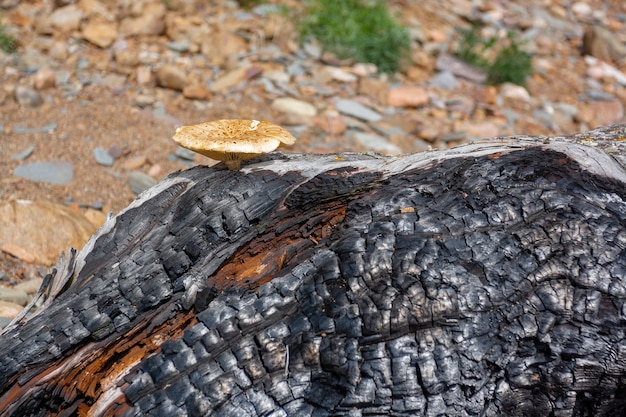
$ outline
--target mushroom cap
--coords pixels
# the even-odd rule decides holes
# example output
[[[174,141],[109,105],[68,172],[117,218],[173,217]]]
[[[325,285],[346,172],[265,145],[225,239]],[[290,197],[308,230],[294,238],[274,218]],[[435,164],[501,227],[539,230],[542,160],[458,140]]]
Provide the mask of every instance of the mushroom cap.
[[[183,126],[176,129],[173,139],[181,146],[216,160],[225,161],[251,159],[259,155],[273,151],[280,146],[290,145],[294,144],[296,140],[286,129],[266,121],[231,119],[225,119],[189,126]]]

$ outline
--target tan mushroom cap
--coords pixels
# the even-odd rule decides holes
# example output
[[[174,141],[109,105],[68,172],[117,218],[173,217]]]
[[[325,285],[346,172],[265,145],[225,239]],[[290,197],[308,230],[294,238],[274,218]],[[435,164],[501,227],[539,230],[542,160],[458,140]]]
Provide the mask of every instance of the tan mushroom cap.
[[[297,140],[286,129],[266,121],[231,119],[225,119],[189,126],[184,126],[177,128],[173,138],[180,146],[219,161],[224,161],[230,169],[238,169],[242,160],[248,160],[265,153],[271,152],[282,146],[292,145]]]

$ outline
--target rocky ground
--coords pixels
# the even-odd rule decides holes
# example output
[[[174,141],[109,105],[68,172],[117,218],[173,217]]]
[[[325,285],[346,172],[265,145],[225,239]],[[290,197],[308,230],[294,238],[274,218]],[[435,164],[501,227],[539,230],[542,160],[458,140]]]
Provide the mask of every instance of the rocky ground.
[[[0,54],[0,295],[0,316],[12,315],[24,302],[68,242],[83,241],[108,214],[120,211],[141,191],[169,173],[197,163],[208,164],[213,162],[178,148],[171,138],[176,127],[224,118],[262,119],[284,125],[300,140],[291,151],[320,153],[349,151],[397,154],[442,149],[475,139],[504,135],[573,133],[624,120],[626,96],[626,4],[621,0],[556,1],[548,0],[502,0],[390,1],[390,7],[411,30],[412,53],[403,71],[392,76],[377,73],[371,65],[341,60],[323,51],[313,40],[300,45],[294,21],[303,14],[302,2],[291,0],[267,2],[246,10],[233,1],[159,0],[56,0],[0,0],[0,21],[19,43],[15,54]],[[470,22],[481,22],[489,35],[517,30],[525,50],[532,54],[534,71],[526,86],[485,86],[476,70],[450,60],[458,35],[456,28],[469,26]],[[17,292],[3,289],[19,284]],[[18,200],[35,201],[26,206]]]

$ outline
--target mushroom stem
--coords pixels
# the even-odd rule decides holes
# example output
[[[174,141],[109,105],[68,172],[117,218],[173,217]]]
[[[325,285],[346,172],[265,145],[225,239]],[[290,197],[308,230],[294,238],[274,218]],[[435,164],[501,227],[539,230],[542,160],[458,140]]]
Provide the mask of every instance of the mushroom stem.
[[[241,165],[241,160],[235,159],[231,160],[225,160],[224,162],[230,171],[231,170],[236,170],[240,169]]]

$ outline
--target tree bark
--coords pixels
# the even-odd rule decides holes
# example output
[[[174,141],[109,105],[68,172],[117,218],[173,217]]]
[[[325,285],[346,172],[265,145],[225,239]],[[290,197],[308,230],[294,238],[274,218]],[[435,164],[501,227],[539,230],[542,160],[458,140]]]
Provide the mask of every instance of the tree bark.
[[[200,166],[170,175],[103,226],[82,250],[61,260],[42,288],[42,306],[6,329],[0,337],[0,413],[4,416],[78,415],[83,416],[286,416],[362,415],[453,416],[606,416],[623,414],[626,409],[626,172],[623,155],[626,126],[614,126],[574,136],[498,138],[444,151],[392,157],[363,154],[321,155],[273,154],[235,171]]]

